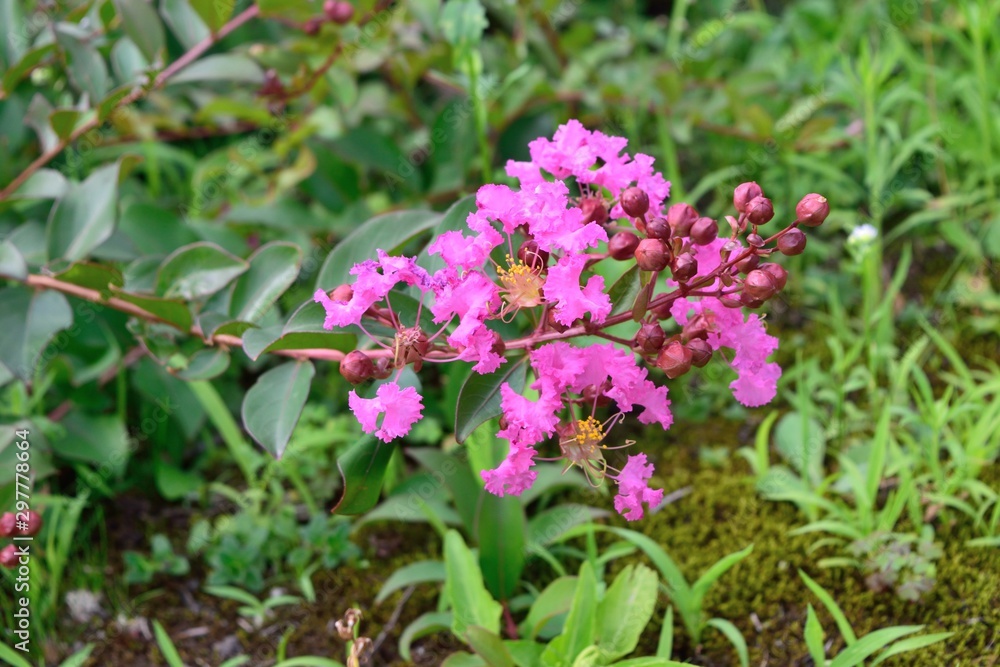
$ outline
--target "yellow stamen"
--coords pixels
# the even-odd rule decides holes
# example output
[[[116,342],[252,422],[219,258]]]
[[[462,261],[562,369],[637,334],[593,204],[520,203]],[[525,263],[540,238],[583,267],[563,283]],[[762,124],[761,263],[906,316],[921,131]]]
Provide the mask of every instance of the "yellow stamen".
[[[541,304],[543,300],[541,290],[544,283],[539,271],[534,270],[523,262],[517,262],[508,254],[506,258],[509,269],[498,267],[497,272],[505,292],[504,297],[511,309],[515,311],[520,308],[533,307]]]

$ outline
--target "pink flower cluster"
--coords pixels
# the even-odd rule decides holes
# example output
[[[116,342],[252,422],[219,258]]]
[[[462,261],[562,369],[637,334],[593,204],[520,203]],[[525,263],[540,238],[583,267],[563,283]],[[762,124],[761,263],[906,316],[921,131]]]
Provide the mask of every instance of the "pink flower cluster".
[[[602,479],[609,476],[619,484],[615,508],[631,521],[643,517],[643,507],[659,504],[664,492],[648,488],[653,469],[644,454],[629,456],[619,471],[605,459],[607,433],[623,414],[639,409],[638,422],[670,428],[672,420],[666,386],[654,384],[633,350],[617,341],[580,347],[557,339],[566,328],[577,327],[566,336],[579,335],[608,322],[613,306],[603,278],[588,268],[607,257],[604,244],[610,239],[604,222],[628,218],[619,200],[625,189],[636,185],[648,195],[650,217],[662,214],[670,188],[648,155],[623,153],[627,140],[587,130],[576,120],[559,127],[553,139],[540,138],[530,143],[530,162],[508,162],[507,171],[521,186],[485,185],[476,194],[476,210],[467,217],[468,232],[448,231],[434,239],[427,251],[444,259],[445,267],[431,274],[411,257],[393,257],[379,249],[377,258],[357,264],[351,271],[356,281],[337,298],[320,289],[314,297],[326,310],[325,328],[361,326],[369,317],[397,330],[394,341],[378,341],[385,374],[415,361],[471,361],[476,373],[493,373],[504,363],[508,347],[488,323],[526,310],[534,313],[537,329],[519,348],[527,350],[533,376],[531,399],[504,383],[501,389],[502,421],[498,435],[511,443],[507,457],[496,469],[482,473],[487,490],[498,495],[521,493],[533,484],[539,445],[558,434],[561,458]],[[674,301],[670,312],[681,326],[700,313],[712,325],[707,340],[712,349],[731,348],[738,377],[731,386],[738,401],[752,407],[773,399],[780,368],[765,359],[776,349],[777,339],[766,334],[761,320],[710,297],[690,297]],[[369,399],[350,391],[349,405],[364,429],[387,442],[405,435],[422,416],[422,399],[415,389],[386,380]],[[420,332],[419,321],[405,325],[391,308],[391,293],[400,285],[418,289],[440,331]],[[706,276],[719,265],[724,238],[697,249],[699,274]],[[604,425],[594,418],[597,407],[613,403],[618,409]],[[585,214],[583,200],[599,201],[607,216]],[[517,260],[520,235],[531,245],[532,258]],[[502,246],[507,253],[505,264],[495,256]],[[580,194],[572,195],[566,180],[571,178]]]

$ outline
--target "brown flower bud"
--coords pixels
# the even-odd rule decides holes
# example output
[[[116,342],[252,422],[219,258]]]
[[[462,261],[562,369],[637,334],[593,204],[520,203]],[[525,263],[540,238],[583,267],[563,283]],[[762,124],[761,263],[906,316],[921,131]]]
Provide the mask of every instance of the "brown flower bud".
[[[683,334],[685,339],[689,341],[696,339],[707,339],[709,331],[709,322],[705,315],[700,313],[689,320],[683,328]]]
[[[646,271],[660,271],[667,267],[669,263],[669,251],[665,243],[658,239],[647,238],[640,241],[635,251],[634,255],[639,268]]]
[[[581,199],[579,205],[584,214],[584,224],[594,222],[600,224],[605,223],[608,219],[608,211],[603,197],[595,196],[589,196]]]
[[[751,247],[758,248],[765,246],[765,241],[762,236],[754,232],[747,236],[747,242]]]
[[[773,204],[770,199],[762,196],[758,196],[750,200],[746,206],[746,213],[748,221],[752,224],[757,225],[763,225],[770,221],[774,216]]]
[[[313,36],[317,35],[320,31],[323,21],[318,18],[309,18],[303,26],[303,31],[308,35]]]
[[[743,292],[749,298],[762,301],[766,300],[772,297],[778,290],[772,275],[766,271],[760,269],[756,269],[748,273],[744,281]]]
[[[666,217],[669,224],[675,237],[687,237],[694,223],[698,220],[699,216],[696,210],[688,204],[684,203],[680,203],[671,206],[668,210]]]
[[[348,284],[342,284],[330,292],[330,298],[336,302],[341,302],[350,301],[353,296],[353,287]]]
[[[755,182],[744,182],[738,186],[734,191],[734,196],[733,200],[735,209],[741,213],[746,212],[748,203],[755,198],[763,196],[763,193],[759,185]]]
[[[765,303],[764,300],[754,298],[745,292],[740,293],[739,302],[742,306],[753,309],[759,308]]]
[[[354,12],[354,6],[349,2],[330,0],[326,0],[323,6],[326,17],[332,22],[343,25],[349,22],[353,18]]]
[[[560,333],[567,331],[570,327],[564,325],[557,320],[555,309],[550,307],[547,312],[546,319],[546,323],[549,328]]]
[[[685,253],[678,256],[674,264],[672,275],[673,279],[679,282],[684,282],[692,278],[697,274],[698,266],[697,260],[689,253]]]
[[[698,245],[709,245],[717,239],[718,235],[718,225],[714,219],[707,217],[700,217],[693,225],[690,232],[690,237],[692,242]]]
[[[821,195],[815,193],[811,193],[802,198],[796,207],[796,213],[798,222],[803,225],[810,227],[816,227],[821,225],[827,217],[830,211],[830,207],[827,199]]]
[[[805,250],[807,237],[799,228],[791,228],[780,237],[777,242],[778,251],[787,256],[792,256],[800,254]]]
[[[375,366],[371,359],[363,352],[359,350],[354,350],[347,354],[340,364],[340,373],[350,383],[356,385],[366,381],[374,376],[376,371]]]
[[[585,387],[582,395],[586,406],[592,406],[603,407],[611,403],[611,399],[606,392],[610,390],[612,386],[610,380],[605,380],[599,387],[592,384]]]
[[[740,298],[735,298],[735,297],[726,295],[719,297],[719,301],[726,307],[731,308],[741,308],[743,304]]]
[[[675,340],[663,347],[656,360],[656,366],[662,370],[670,379],[674,379],[686,373],[691,369],[692,363],[692,353],[690,349],[679,341]]]
[[[610,256],[617,260],[624,260],[632,258],[639,243],[639,239],[635,234],[626,231],[617,233],[610,238],[608,246]]]
[[[392,358],[387,357],[380,357],[376,362],[374,374],[374,378],[379,380],[386,379],[392,375],[394,371]]]
[[[628,215],[634,218],[642,218],[649,209],[649,199],[647,193],[640,188],[634,186],[625,189],[622,193],[620,199],[620,203],[624,212]]]
[[[646,222],[646,233],[647,237],[667,241],[670,239],[672,230],[666,219],[662,217],[655,217]]]
[[[7,538],[12,537],[15,533],[16,519],[15,514],[6,511],[0,518],[0,538]]]
[[[660,350],[666,339],[666,335],[662,327],[656,323],[644,323],[639,329],[635,336],[634,340],[635,346],[645,354],[653,354]]]
[[[275,69],[271,68],[264,73],[264,80],[259,90],[259,95],[266,97],[280,97],[286,92]],[[248,244],[252,240],[248,238]]]
[[[774,280],[774,284],[777,291],[782,291],[786,285],[788,272],[781,265],[774,263],[765,263],[758,268],[768,273]]]
[[[359,609],[353,608],[349,608],[345,613],[344,617],[336,621],[335,626],[340,638],[346,641],[354,638],[354,629],[357,624],[362,618],[362,613]]]
[[[522,243],[517,253],[517,258],[533,271],[541,271],[547,264],[549,257],[549,252],[539,248],[538,244],[534,239],[529,239]]]
[[[713,350],[706,340],[698,338],[688,342],[687,346],[692,355],[692,365],[699,368],[704,367],[710,360],[713,354]]]
[[[0,566],[10,569],[12,569],[18,565],[19,559],[18,549],[14,544],[10,544],[1,549],[0,550]]]
[[[735,266],[740,273],[748,273],[757,267],[759,263],[759,256],[756,254],[752,254],[737,262]]]

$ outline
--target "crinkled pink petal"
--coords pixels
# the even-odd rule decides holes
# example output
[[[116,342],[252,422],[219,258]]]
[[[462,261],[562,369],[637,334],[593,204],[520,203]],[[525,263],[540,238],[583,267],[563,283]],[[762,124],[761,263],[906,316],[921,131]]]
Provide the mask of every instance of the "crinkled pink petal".
[[[493,347],[494,340],[493,331],[481,323],[477,328],[464,338],[462,344],[456,345],[449,337],[449,343],[460,350],[459,359],[463,361],[474,362],[473,371],[482,374],[487,374],[496,371],[505,360],[504,357],[494,352]]]
[[[739,402],[747,407],[758,407],[769,403],[775,396],[777,392],[777,382],[782,372],[780,366],[776,363],[766,363],[751,373],[740,369],[739,377],[730,384],[735,397]]]
[[[500,233],[491,228],[487,228],[471,237],[464,236],[460,231],[449,231],[442,234],[428,246],[428,254],[440,254],[444,262],[450,267],[459,267],[467,269],[483,266],[492,251],[504,241]]]
[[[529,212],[525,210],[521,192],[513,190],[507,186],[503,185],[490,184],[479,187],[476,197],[477,211],[468,216],[467,223],[471,230],[482,233],[487,229],[493,229],[489,221],[497,221],[501,223],[506,234],[512,234],[517,227],[528,222]]]
[[[571,175],[579,176],[588,172],[598,158],[589,144],[592,135],[578,120],[571,120],[559,127],[551,141],[545,138],[538,138],[529,143],[529,151],[533,163],[552,174],[559,179],[564,179]]]
[[[531,364],[536,373],[538,379],[532,386],[544,394],[560,395],[569,387],[575,384],[582,369],[584,350],[563,341],[558,341],[540,347],[530,353]]]
[[[452,270],[446,269],[435,275],[434,286],[435,300],[431,307],[435,322],[442,323],[456,316],[460,318],[459,324],[449,337],[449,342],[456,347],[467,345],[467,338],[489,317],[500,307],[499,287],[479,271],[468,271],[460,277]]]
[[[507,382],[501,386],[501,408],[508,425],[497,434],[519,446],[536,444],[554,433],[558,422],[558,411],[562,405],[558,395],[543,391],[538,401],[531,401],[512,389]]]
[[[535,451],[532,447],[525,445],[517,445],[512,442],[507,457],[495,469],[482,471],[481,475],[487,491],[501,497],[507,494],[518,496],[533,485],[537,475],[533,470]]]
[[[644,514],[643,503],[652,508],[662,501],[664,491],[660,489],[650,489],[647,484],[654,471],[653,464],[647,464],[646,454],[641,454],[629,457],[618,478],[619,491],[614,500],[615,509],[630,521],[640,520]]]
[[[582,393],[588,385],[602,385],[606,379],[610,379],[611,387],[606,393],[623,412],[631,412],[637,404],[645,408],[638,418],[641,423],[658,423],[666,430],[672,425],[672,414],[669,409],[670,402],[667,398],[668,389],[663,386],[658,387],[647,378],[647,370],[638,364],[634,354],[630,351],[619,348],[610,343],[584,347],[579,365],[580,371],[570,389],[577,393]]]
[[[603,277],[595,275],[590,277],[585,287],[580,287],[580,276],[588,259],[587,255],[565,255],[549,271],[543,290],[546,300],[555,306],[555,320],[566,326],[571,326],[575,320],[587,313],[591,313],[591,321],[596,324],[604,322],[612,307],[609,296],[603,292],[604,286]]]
[[[349,406],[366,433],[375,433],[376,437],[387,442],[406,435],[412,427],[421,417],[423,407],[420,396],[414,387],[400,388],[396,383],[390,382],[380,386],[376,392],[376,397],[371,399],[361,398],[353,389],[349,394]],[[384,415],[380,428],[377,422],[379,415]]]
[[[518,180],[522,188],[527,188],[532,186],[545,180],[538,165],[530,161],[526,162],[520,162],[512,160],[508,160],[506,167],[506,172],[509,177],[514,178]]]

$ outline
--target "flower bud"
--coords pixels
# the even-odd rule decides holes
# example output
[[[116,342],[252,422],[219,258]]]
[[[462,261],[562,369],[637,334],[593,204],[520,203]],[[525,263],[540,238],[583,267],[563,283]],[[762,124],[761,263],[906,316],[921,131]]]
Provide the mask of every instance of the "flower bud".
[[[667,267],[669,263],[669,251],[665,243],[658,239],[647,238],[640,241],[635,251],[634,255],[639,268],[646,271],[660,271]]]
[[[12,537],[15,533],[16,518],[14,513],[6,512],[0,518],[0,538],[7,538]]]
[[[0,550],[0,566],[10,569],[12,569],[18,565],[19,559],[18,549],[14,544],[10,544],[1,549]]]
[[[340,373],[351,384],[356,385],[366,381],[374,376],[376,371],[375,366],[371,359],[363,352],[359,350],[354,350],[347,354],[340,364]]]
[[[323,6],[326,17],[332,22],[343,25],[349,22],[352,18],[354,13],[354,6],[349,2],[330,0],[326,0]]]
[[[634,218],[642,218],[649,209],[649,199],[647,193],[640,188],[634,186],[625,189],[622,193],[620,199],[620,203],[623,210],[626,214]]]
[[[660,352],[656,360],[656,366],[662,370],[670,379],[674,379],[686,373],[691,369],[692,363],[692,354],[691,350],[680,342],[675,340],[664,347]]]
[[[303,26],[303,31],[308,35],[313,36],[317,35],[320,31],[323,21],[318,18],[309,18]]]
[[[517,258],[533,271],[541,271],[547,264],[549,257],[549,252],[539,248],[538,244],[534,239],[529,239],[522,243],[517,253]]]
[[[756,269],[748,273],[744,281],[743,292],[749,298],[762,301],[769,299],[778,292],[773,276],[769,273],[760,269]]]
[[[611,380],[605,380],[599,387],[592,384],[585,387],[582,395],[585,405],[592,406],[603,407],[611,403],[611,398],[605,393],[612,388]]]
[[[707,217],[700,217],[693,225],[690,232],[690,237],[692,242],[698,245],[708,245],[715,241],[718,236],[718,225],[714,219]]]
[[[754,298],[745,292],[740,293],[739,302],[742,306],[753,309],[759,308],[764,304],[764,300]]]
[[[550,307],[547,312],[546,321],[548,328],[549,328],[560,333],[567,331],[570,327],[562,324],[556,318],[556,314],[555,309]]]
[[[734,191],[734,196],[733,200],[735,209],[741,213],[746,212],[747,206],[750,201],[757,197],[762,197],[763,193],[759,185],[755,182],[744,182],[738,186]]]
[[[760,266],[760,269],[768,273],[774,280],[775,287],[778,292],[782,291],[786,285],[788,272],[781,265],[774,263],[766,263]]]
[[[617,260],[624,260],[632,258],[639,243],[639,239],[635,234],[626,231],[617,233],[610,238],[608,245],[610,256]]]
[[[829,204],[827,199],[821,195],[815,193],[811,193],[802,198],[796,207],[796,213],[798,222],[803,225],[810,227],[815,227],[819,226],[824,222],[828,215],[830,210]]]
[[[700,218],[696,210],[688,204],[684,203],[680,203],[671,206],[667,212],[667,220],[675,237],[687,237],[693,225]]]
[[[770,221],[774,216],[773,204],[770,199],[762,196],[758,196],[750,200],[746,206],[746,213],[748,221],[752,224],[757,225],[763,225]]]
[[[697,274],[698,266],[697,260],[688,253],[677,256],[672,272],[672,276],[675,281],[684,282],[692,278]]]
[[[707,339],[709,331],[709,322],[704,314],[699,314],[691,318],[683,328],[683,334],[685,339],[689,341],[697,339]]]
[[[747,236],[747,242],[751,247],[756,248],[760,248],[765,245],[765,241],[762,236],[754,232]]]
[[[778,251],[787,256],[792,256],[800,254],[805,250],[807,238],[805,234],[799,228],[791,228],[780,237],[777,242]]]
[[[662,327],[656,323],[644,323],[639,329],[635,336],[634,340],[635,346],[645,354],[653,354],[660,350],[666,339],[666,335]]]
[[[608,211],[603,197],[595,196],[588,196],[580,199],[579,206],[584,214],[584,224],[593,222],[599,224],[607,223],[608,217]]]
[[[699,368],[704,367],[711,359],[713,354],[713,350],[706,340],[698,338],[692,340],[687,343],[687,347],[691,351],[692,357],[692,365]]]
[[[394,370],[393,365],[393,360],[388,357],[380,357],[375,364],[374,378],[380,380],[387,379],[392,375]]]
[[[742,301],[738,298],[731,296],[726,295],[719,297],[719,301],[727,308],[741,308],[743,305]]]
[[[759,256],[756,254],[752,254],[737,262],[735,266],[739,272],[744,274],[748,273],[757,267],[759,263]]]
[[[330,298],[336,302],[343,302],[350,301],[353,296],[353,287],[348,284],[342,284],[330,292]]]
[[[646,232],[647,237],[667,241],[671,238],[671,227],[665,218],[661,217],[655,217],[646,222]]]

